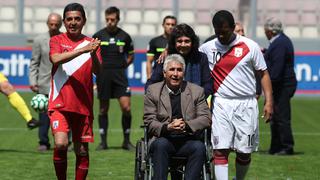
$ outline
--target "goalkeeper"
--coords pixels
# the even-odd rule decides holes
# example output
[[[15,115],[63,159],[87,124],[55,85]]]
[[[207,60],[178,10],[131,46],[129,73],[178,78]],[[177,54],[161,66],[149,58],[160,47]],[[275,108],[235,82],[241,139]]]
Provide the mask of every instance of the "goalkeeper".
[[[27,122],[27,126],[30,130],[39,126],[39,121],[33,118],[25,102],[20,95],[16,92],[15,88],[11,85],[6,77],[0,72],[0,89],[1,93],[7,96],[10,103],[20,114]]]

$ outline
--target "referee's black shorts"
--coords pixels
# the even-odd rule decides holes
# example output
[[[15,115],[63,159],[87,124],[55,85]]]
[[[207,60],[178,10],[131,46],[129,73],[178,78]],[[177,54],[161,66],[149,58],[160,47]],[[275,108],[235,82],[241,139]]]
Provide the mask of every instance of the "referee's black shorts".
[[[114,69],[104,68],[97,77],[96,81],[97,83],[98,94],[98,98],[101,100],[107,100],[111,98],[119,98],[123,96],[131,96],[131,91],[129,86],[128,83],[127,75],[126,74],[125,69]]]

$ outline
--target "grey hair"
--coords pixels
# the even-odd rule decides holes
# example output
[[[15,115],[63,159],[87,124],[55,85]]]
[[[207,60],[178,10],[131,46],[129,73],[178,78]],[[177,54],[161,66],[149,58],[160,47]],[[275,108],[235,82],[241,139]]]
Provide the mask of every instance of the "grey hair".
[[[272,31],[272,33],[277,34],[283,31],[282,26],[282,24],[280,20],[276,18],[272,17],[267,19],[265,25],[264,23],[264,28],[268,30]]]
[[[165,60],[164,62],[163,69],[164,73],[166,71],[169,63],[172,62],[177,62],[182,64],[183,68],[183,72],[185,72],[185,61],[183,57],[181,55],[177,54],[170,54],[172,55],[168,55]]]

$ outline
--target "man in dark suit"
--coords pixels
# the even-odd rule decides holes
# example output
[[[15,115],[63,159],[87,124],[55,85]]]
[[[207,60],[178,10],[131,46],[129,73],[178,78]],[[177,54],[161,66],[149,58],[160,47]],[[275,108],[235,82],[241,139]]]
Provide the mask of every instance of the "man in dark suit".
[[[271,129],[271,145],[269,151],[270,154],[281,155],[290,155],[294,153],[293,147],[294,143],[291,126],[291,113],[290,100],[293,96],[295,92],[297,86],[297,82],[296,77],[294,70],[294,50],[293,45],[290,39],[283,33],[282,28],[282,24],[278,19],[274,18],[268,18],[264,26],[265,32],[267,38],[270,42],[269,46],[265,53],[265,58],[272,83],[273,94],[274,104],[274,113],[270,123]]]
[[[202,166],[205,160],[205,147],[199,136],[204,129],[210,127],[211,123],[211,114],[205,99],[204,90],[199,86],[183,80],[185,68],[185,63],[183,57],[177,54],[167,56],[165,61],[163,71],[165,80],[151,85],[148,88],[144,100],[144,122],[148,127],[148,133],[151,138],[150,143],[150,150],[154,172],[154,180],[167,179],[169,160],[172,155],[188,157],[185,171],[185,179],[199,179],[200,177]]]

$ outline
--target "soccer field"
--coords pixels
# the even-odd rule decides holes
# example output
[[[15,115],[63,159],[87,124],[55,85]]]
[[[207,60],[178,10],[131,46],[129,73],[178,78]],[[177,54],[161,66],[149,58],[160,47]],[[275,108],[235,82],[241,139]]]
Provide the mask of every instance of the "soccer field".
[[[319,108],[320,102],[320,97],[296,97],[292,100],[293,130],[295,141],[295,150],[296,154],[292,156],[271,156],[266,153],[269,147],[270,137],[269,125],[260,120],[260,151],[253,154],[253,158],[247,179],[252,180],[315,180],[320,179],[320,146],[319,142],[320,136]],[[38,144],[37,129],[29,131],[26,127],[25,121],[9,106],[7,99],[4,96],[0,96],[0,137],[1,141],[0,146],[0,180],[55,180],[54,168],[52,161],[52,151],[44,153],[40,153],[36,151]],[[118,102],[114,100],[111,104],[109,116],[110,121],[109,134],[108,138],[110,149],[106,151],[94,151],[99,142],[98,125],[96,118],[94,123],[95,143],[90,144],[90,166],[88,179],[93,180],[132,180],[134,171],[134,159],[135,153],[122,150],[120,147],[122,143],[121,115]],[[142,123],[143,107],[143,95],[133,95],[132,100],[133,127],[131,139],[135,143],[143,134],[142,129],[139,127]],[[74,179],[74,166],[75,160],[74,153],[68,153],[68,179]],[[234,161],[234,153],[230,157],[229,180],[235,174]],[[28,103],[33,94],[29,93],[21,93]],[[95,117],[97,117],[97,104],[95,104]],[[36,112],[32,112],[35,117]]]

